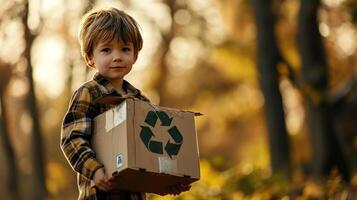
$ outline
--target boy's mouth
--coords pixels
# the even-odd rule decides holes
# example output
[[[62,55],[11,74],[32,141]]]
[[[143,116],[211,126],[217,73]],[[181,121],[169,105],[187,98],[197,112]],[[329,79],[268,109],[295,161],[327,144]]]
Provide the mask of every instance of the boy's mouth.
[[[124,66],[116,66],[114,67],[109,67],[112,69],[125,68]]]

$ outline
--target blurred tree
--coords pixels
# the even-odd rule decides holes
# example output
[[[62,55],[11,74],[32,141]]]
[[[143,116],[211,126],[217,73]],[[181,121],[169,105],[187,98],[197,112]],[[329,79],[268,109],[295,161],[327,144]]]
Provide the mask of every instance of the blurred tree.
[[[312,166],[313,173],[317,178],[326,177],[334,167],[337,167],[345,180],[349,180],[349,173],[347,165],[342,152],[340,144],[332,125],[333,116],[331,103],[328,100],[328,84],[329,80],[328,73],[328,65],[324,47],[318,27],[317,14],[320,4],[320,0],[301,0],[301,3],[299,15],[299,24],[298,41],[301,58],[301,72],[303,81],[302,90],[304,97],[308,114],[308,121],[313,153]]]
[[[33,182],[33,200],[41,200],[46,198],[47,194],[45,180],[45,164],[43,151],[42,136],[40,124],[40,119],[36,97],[34,81],[33,76],[33,72],[31,52],[33,42],[41,28],[42,24],[41,19],[36,31],[35,29],[33,32],[28,25],[29,13],[29,1],[27,0],[24,3],[23,12],[21,17],[23,29],[24,30],[25,48],[23,53],[23,57],[26,61],[26,76],[28,80],[29,90],[27,98],[25,102],[27,103],[26,108],[30,111],[31,119],[33,123],[33,127],[31,141],[32,150],[33,174],[34,177]]]
[[[16,162],[14,150],[9,137],[7,113],[7,108],[5,102],[5,92],[12,75],[12,65],[0,61],[0,119],[0,139],[2,142],[6,162],[7,169],[7,173],[4,173],[7,175],[5,185],[6,183],[6,189],[8,193],[10,200],[18,200],[20,195],[19,196],[18,177],[18,170]]]
[[[290,151],[289,140],[286,128],[281,94],[279,88],[279,76],[277,68],[278,64],[281,60],[281,55],[278,49],[276,37],[274,32],[275,22],[275,17],[272,8],[272,2],[265,0],[253,0],[251,1],[256,21],[257,31],[257,41],[258,67],[261,87],[265,101],[265,112],[267,123],[269,138],[269,140],[271,167],[274,173],[281,173],[290,174]]]
[[[199,60],[198,56],[195,52],[197,48],[203,46],[207,47],[211,44],[207,37],[210,31],[209,30],[207,17],[208,13],[203,12],[199,13],[195,10],[198,6],[196,4],[186,0],[181,1],[169,0],[164,0],[161,2],[165,5],[167,12],[166,16],[168,17],[167,21],[169,25],[166,27],[161,24],[163,22],[151,19],[152,25],[160,31],[161,39],[154,58],[156,67],[154,76],[151,82],[153,90],[156,91],[160,100],[159,103],[164,106],[177,106],[177,104],[181,99],[177,101],[180,95],[177,95],[176,88],[167,88],[171,86],[174,81],[176,85],[178,75],[173,73],[179,71],[183,73],[190,67],[185,68],[185,65],[192,66],[194,62]],[[187,52],[180,52],[184,48],[181,48],[191,41],[192,49],[186,49]],[[194,58],[183,58],[183,55],[187,55],[188,51],[191,51]],[[148,18],[153,18],[149,12],[148,14]],[[206,3],[211,5],[211,2]]]
[[[164,3],[168,6],[171,19],[172,22],[168,31],[164,32],[160,32],[162,33],[162,41],[160,47],[158,51],[159,58],[157,59],[159,60],[158,67],[159,70],[155,80],[154,81],[153,86],[157,92],[159,97],[160,97],[160,105],[165,106],[169,105],[168,104],[168,100],[166,88],[167,87],[168,73],[168,67],[167,58],[170,48],[170,44],[173,39],[174,38],[176,33],[175,32],[177,25],[174,21],[174,15],[178,8],[175,0],[165,0]]]
[[[68,63],[67,71],[67,78],[65,87],[66,87],[64,90],[66,94],[65,94],[68,100],[69,100],[73,92],[72,88],[73,84],[73,76],[78,77],[78,75],[73,73],[75,73],[74,67],[75,69],[75,63],[82,58],[78,50],[78,42],[77,35],[72,35],[70,32],[71,28],[71,24],[70,22],[76,19],[71,18],[74,16],[70,14],[70,11],[71,3],[69,0],[65,0],[64,2],[65,10],[65,14],[63,18],[63,22],[62,22],[60,31],[58,32],[62,35],[60,36],[65,39],[66,45],[65,58]],[[93,0],[89,0],[84,2],[83,9],[81,12],[81,16],[83,15],[93,8],[97,1]],[[90,71],[90,69],[91,68],[80,65],[80,67],[85,67],[84,77],[88,78],[87,77]]]
[[[84,8],[82,12],[82,16],[83,15],[92,9],[93,9],[95,4],[96,4],[96,0],[87,0],[86,2],[85,0]],[[85,77],[87,78],[90,71],[90,68],[87,66],[85,69]]]

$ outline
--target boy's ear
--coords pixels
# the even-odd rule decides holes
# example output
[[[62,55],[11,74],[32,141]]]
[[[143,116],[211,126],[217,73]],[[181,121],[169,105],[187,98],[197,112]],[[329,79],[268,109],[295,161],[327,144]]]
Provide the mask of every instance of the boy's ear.
[[[138,57],[138,52],[134,53],[134,63],[135,63]]]
[[[90,57],[87,53],[84,57],[85,59],[85,61],[89,66],[94,68],[94,63],[92,57],[91,59],[91,55]]]

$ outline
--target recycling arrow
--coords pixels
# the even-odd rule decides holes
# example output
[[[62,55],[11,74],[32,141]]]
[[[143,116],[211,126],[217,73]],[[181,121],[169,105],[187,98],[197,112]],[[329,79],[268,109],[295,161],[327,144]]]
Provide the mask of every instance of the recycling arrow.
[[[141,128],[140,136],[146,147],[148,147],[148,145],[150,141],[150,140],[154,135],[149,127],[143,126],[141,126],[142,130]]]
[[[161,154],[163,153],[162,146],[162,142],[160,142],[152,140],[151,139],[154,135],[149,127],[143,126],[141,126],[140,138],[141,138],[147,148],[152,152]]]
[[[158,111],[156,112],[158,116],[159,117],[161,122],[161,126],[170,126],[173,118],[171,118],[163,111]]]
[[[156,113],[153,111],[149,111],[145,119],[145,122],[152,127],[154,127],[156,123],[158,117]]]
[[[164,149],[163,148],[163,143],[159,141],[153,140],[155,136],[150,127],[154,128],[156,125],[157,120],[160,119],[161,123],[161,126],[165,126],[170,127],[172,122],[173,118],[170,118],[166,112],[162,111],[149,111],[147,114],[144,122],[149,126],[141,126],[140,138],[146,147],[149,151],[154,153],[163,154],[163,151],[165,150],[170,157],[171,159],[173,155],[174,155],[178,154],[183,141],[183,138],[180,132],[176,126],[174,126],[168,129],[168,133],[171,137],[173,140],[173,142],[169,139],[166,144]]]
[[[174,140],[176,143],[181,143],[183,139],[183,138],[176,126],[173,126],[173,127],[168,130],[168,131],[170,135]]]
[[[172,157],[172,155],[177,155],[182,144],[183,137],[182,136],[176,126],[174,126],[168,130],[169,133],[171,137],[172,137],[175,142],[176,143],[171,143],[169,139],[167,143],[165,149],[169,156]]]

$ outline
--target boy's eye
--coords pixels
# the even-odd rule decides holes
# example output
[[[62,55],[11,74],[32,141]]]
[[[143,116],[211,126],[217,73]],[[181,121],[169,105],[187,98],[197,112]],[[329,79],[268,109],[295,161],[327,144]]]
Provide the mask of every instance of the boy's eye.
[[[121,49],[124,51],[128,51],[132,50],[128,47],[125,47]]]
[[[107,53],[110,52],[110,48],[104,48],[100,51],[103,52]]]

